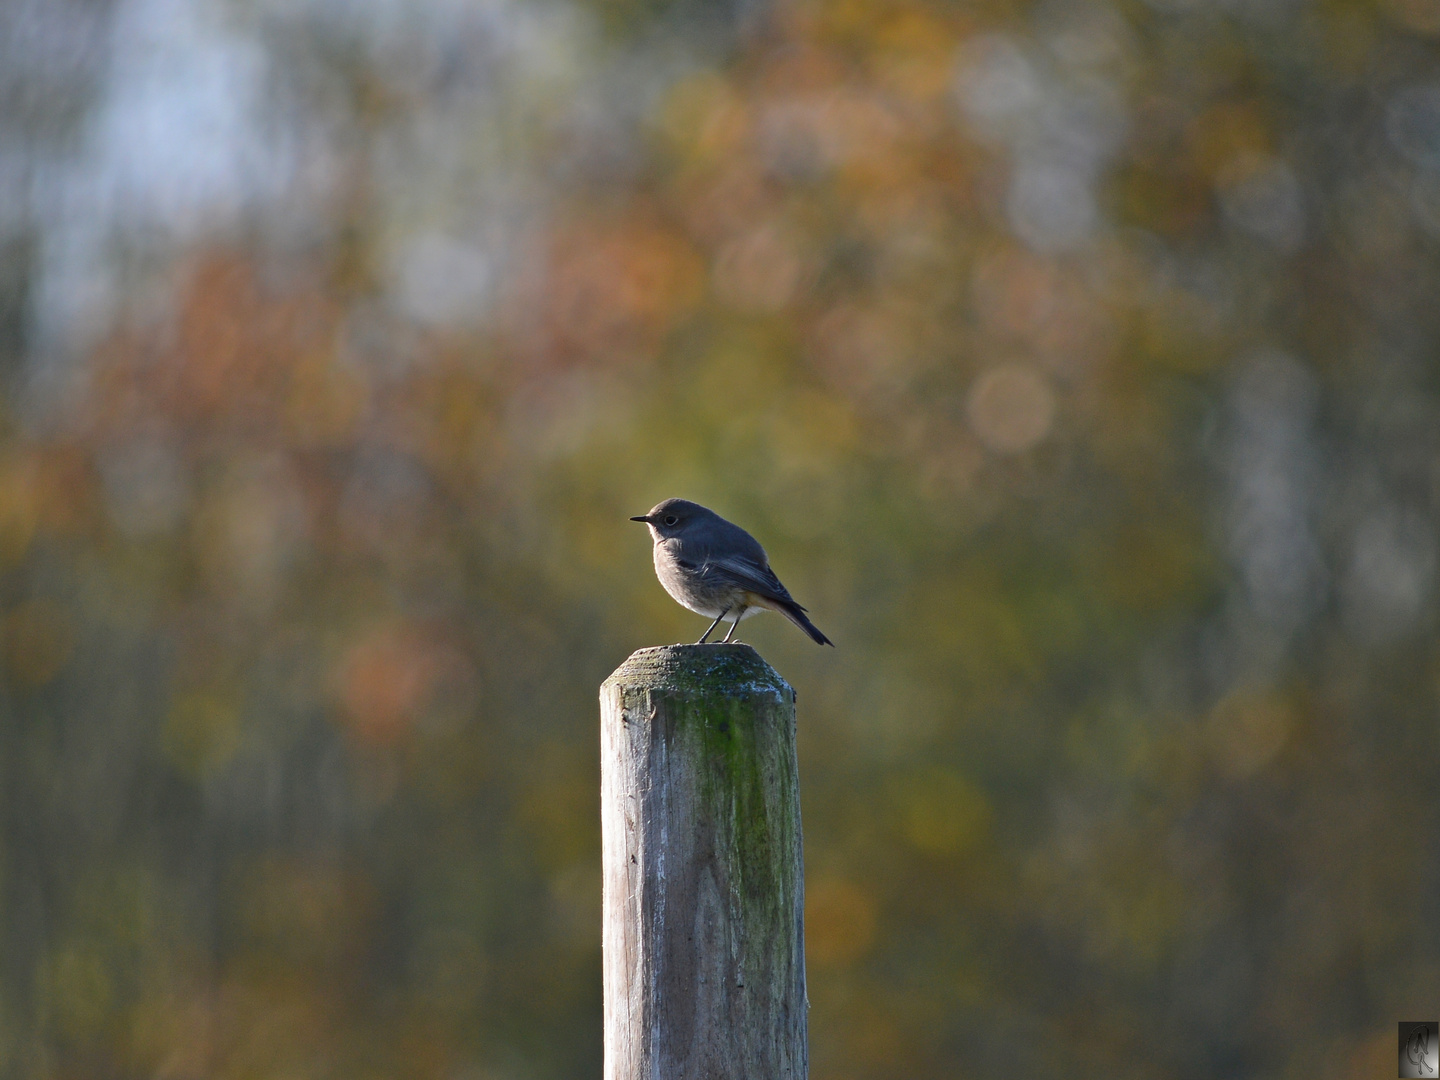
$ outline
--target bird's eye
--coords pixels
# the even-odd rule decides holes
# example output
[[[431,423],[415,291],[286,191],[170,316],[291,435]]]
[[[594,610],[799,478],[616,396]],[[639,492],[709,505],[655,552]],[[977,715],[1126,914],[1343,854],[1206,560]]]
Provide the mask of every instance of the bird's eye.
[[[673,515],[666,515],[664,519],[664,524],[668,527],[672,527],[678,523],[678,517],[672,514]]]

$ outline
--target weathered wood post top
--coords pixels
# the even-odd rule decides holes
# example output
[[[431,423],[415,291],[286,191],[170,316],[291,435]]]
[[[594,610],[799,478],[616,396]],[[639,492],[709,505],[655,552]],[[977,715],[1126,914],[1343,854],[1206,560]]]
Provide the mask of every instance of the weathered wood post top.
[[[749,646],[739,643],[671,646],[636,651],[601,687],[605,1080],[806,1080],[807,1065],[802,853],[793,689]]]

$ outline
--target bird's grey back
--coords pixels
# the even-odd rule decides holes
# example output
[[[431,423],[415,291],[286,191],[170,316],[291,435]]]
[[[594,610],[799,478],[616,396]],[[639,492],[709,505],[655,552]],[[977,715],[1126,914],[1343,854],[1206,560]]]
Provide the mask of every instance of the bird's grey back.
[[[684,522],[674,538],[677,542],[675,554],[687,562],[699,564],[718,558],[740,558],[760,568],[768,567],[768,559],[762,546],[748,532],[707,509],[696,505],[694,515]]]

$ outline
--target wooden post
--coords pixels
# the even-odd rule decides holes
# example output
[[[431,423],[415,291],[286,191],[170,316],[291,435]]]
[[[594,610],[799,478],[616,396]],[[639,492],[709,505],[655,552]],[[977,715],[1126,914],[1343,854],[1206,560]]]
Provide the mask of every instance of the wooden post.
[[[601,703],[605,1080],[805,1080],[808,1071],[803,933],[802,843],[795,738],[795,694],[789,685],[747,644],[674,645],[637,651],[602,684]]]

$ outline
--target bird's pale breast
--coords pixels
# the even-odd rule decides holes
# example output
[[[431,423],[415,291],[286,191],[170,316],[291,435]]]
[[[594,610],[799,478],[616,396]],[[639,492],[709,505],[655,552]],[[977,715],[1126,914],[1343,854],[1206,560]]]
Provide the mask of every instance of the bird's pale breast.
[[[657,578],[670,596],[687,609],[710,618],[717,618],[723,611],[733,610],[744,603],[744,591],[734,586],[719,586],[707,581],[695,572],[684,568],[665,542],[655,544],[653,555]]]

